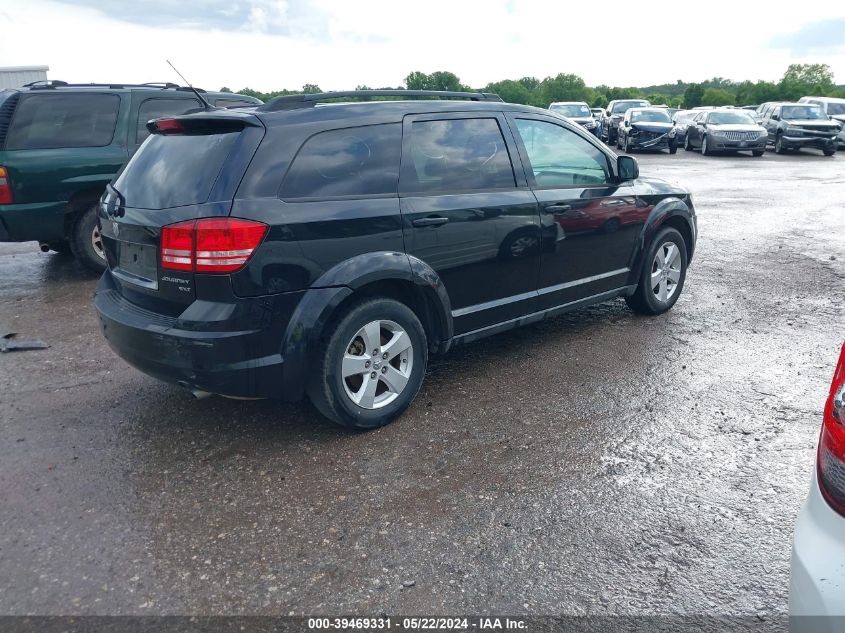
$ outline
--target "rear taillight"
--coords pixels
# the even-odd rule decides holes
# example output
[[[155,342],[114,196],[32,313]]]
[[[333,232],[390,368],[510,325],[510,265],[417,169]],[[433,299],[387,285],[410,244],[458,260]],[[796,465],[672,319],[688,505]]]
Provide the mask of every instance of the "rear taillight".
[[[843,346],[831,386],[830,394],[825,406],[823,423],[819,443],[817,462],[817,471],[820,488],[827,502],[839,513],[845,515],[845,346]]]
[[[236,218],[207,218],[183,222],[162,227],[160,264],[164,269],[213,273],[228,273],[236,271],[245,265],[268,231],[268,226],[258,222]]]
[[[12,204],[13,202],[12,188],[8,173],[4,167],[0,167],[0,204]]]

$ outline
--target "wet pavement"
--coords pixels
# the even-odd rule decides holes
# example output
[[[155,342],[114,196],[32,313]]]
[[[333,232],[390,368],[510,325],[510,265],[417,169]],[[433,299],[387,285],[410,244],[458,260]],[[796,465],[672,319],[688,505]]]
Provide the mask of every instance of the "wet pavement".
[[[116,359],[101,339],[90,303],[96,279],[63,256],[38,253],[34,244],[0,245],[0,329],[51,343],[49,350],[0,354],[0,614],[316,614],[441,613],[580,614],[728,614],[775,618],[786,611],[789,553],[794,519],[807,490],[823,403],[845,330],[845,212],[845,156],[703,157],[682,152],[639,157],[643,174],[683,183],[694,192],[701,236],[683,295],[671,313],[655,318],[636,317],[620,299],[456,349],[433,363],[418,400],[400,421],[371,433],[347,433],[322,420],[311,406],[192,398],[182,390],[150,379]]]

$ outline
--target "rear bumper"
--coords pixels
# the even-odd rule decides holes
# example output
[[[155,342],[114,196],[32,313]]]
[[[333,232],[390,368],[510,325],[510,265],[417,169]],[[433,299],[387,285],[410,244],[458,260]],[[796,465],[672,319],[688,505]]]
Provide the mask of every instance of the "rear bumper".
[[[823,498],[814,473],[809,495],[799,514],[795,528],[790,570],[789,611],[792,631],[839,631],[845,619],[845,564],[845,519],[833,510]],[[839,616],[835,622],[831,616]]]
[[[64,238],[64,219],[68,207],[67,202],[0,205],[0,241],[10,242],[37,241],[47,242],[60,240]]]
[[[189,307],[196,320],[189,321],[148,311],[129,302],[119,294],[108,270],[101,279],[95,292],[94,303],[104,336],[112,349],[125,361],[150,376],[191,389],[238,397],[261,398],[297,399],[302,393],[285,393],[284,359],[281,350],[286,325],[304,291],[249,299],[236,299],[231,303],[197,301]]]

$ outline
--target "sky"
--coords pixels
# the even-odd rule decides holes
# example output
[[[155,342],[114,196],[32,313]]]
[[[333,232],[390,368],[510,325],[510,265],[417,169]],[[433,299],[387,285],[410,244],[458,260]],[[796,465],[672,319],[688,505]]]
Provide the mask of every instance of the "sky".
[[[591,85],[641,86],[722,77],[737,80],[778,80],[790,63],[829,63],[838,83],[845,84],[845,3],[817,3],[807,10],[767,8],[752,0],[679,3],[636,0],[574,3],[548,0],[223,0],[30,0],[0,3],[0,66],[49,65],[48,77],[73,82],[115,82],[180,81],[164,60],[169,59],[193,84],[208,89],[247,87],[262,91],[299,88],[311,82],[326,90],[352,89],[361,84],[373,87],[400,86],[409,72],[447,70],[456,73],[464,83],[477,88],[500,79],[575,73]]]

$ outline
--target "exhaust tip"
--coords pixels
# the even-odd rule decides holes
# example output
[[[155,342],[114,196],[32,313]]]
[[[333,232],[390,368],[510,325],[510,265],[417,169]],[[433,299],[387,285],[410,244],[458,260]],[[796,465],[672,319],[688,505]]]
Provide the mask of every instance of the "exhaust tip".
[[[204,399],[209,397],[214,394],[210,392],[195,389],[191,389],[190,392],[196,399]]]
[[[41,252],[46,253],[50,251],[51,249],[50,245],[42,242],[38,244],[41,251]]]

